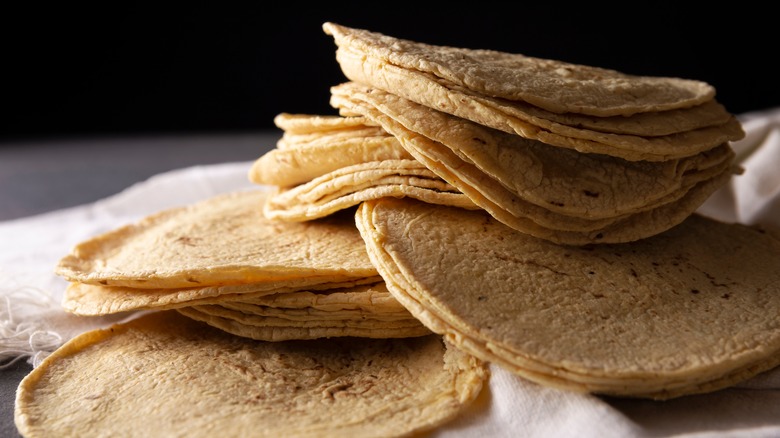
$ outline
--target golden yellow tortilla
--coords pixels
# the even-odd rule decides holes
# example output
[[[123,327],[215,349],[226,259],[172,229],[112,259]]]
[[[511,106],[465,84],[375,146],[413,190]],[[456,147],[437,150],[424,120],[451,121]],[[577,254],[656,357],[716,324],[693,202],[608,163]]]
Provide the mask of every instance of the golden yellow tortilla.
[[[376,272],[365,254],[364,246],[351,215],[332,215],[324,220],[301,223],[282,223],[266,219],[261,211],[270,192],[263,190],[249,190],[221,195],[193,204],[153,214],[135,223],[120,227],[80,243],[58,263],[55,272],[69,281],[95,285],[158,289],[197,288],[278,281],[295,281],[307,278],[326,276],[343,281],[375,276]]]
[[[15,425],[24,438],[51,436],[184,436],[193,437],[238,436],[277,437],[404,436],[431,430],[459,416],[478,395],[488,375],[484,363],[447,345],[439,336],[376,340],[346,338],[310,341],[264,342],[234,336],[169,311],[152,313],[122,325],[81,334],[58,349],[19,383],[15,406]]]
[[[764,231],[737,224],[726,224],[696,214],[662,234],[632,243],[575,247],[555,244],[508,228],[483,212],[426,205],[410,200],[383,199],[362,204],[355,217],[371,257],[395,297],[432,331],[444,335],[460,348],[539,383],[574,390],[633,397],[663,399],[717,390],[734,384],[780,364],[780,238]]]

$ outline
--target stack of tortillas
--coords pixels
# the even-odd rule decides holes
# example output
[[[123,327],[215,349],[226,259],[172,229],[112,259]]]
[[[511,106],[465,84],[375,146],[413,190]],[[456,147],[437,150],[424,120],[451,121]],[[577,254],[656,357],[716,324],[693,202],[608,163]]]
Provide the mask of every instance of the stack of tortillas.
[[[352,434],[375,436],[405,435],[438,427],[464,411],[482,390],[488,362],[540,384],[580,392],[660,399],[718,390],[780,365],[780,238],[756,228],[718,222],[693,212],[737,171],[730,143],[744,136],[740,123],[716,101],[713,86],[694,80],[632,76],[609,70],[499,52],[433,46],[327,23],[323,30],[336,39],[338,63],[350,81],[332,88],[331,103],[340,115],[279,114],[274,122],[284,132],[275,149],[257,159],[248,171],[248,180],[274,188],[234,193],[157,214],[81,243],[60,261],[56,272],[70,281],[63,306],[77,315],[100,315],[128,311],[157,311],[108,330],[87,333],[65,344],[20,384],[15,422],[26,437],[67,429],[77,435],[111,432],[141,415],[150,434],[167,427],[191,436],[236,435],[330,436]]]
[[[397,436],[430,430],[456,417],[478,396],[487,376],[486,364],[432,333],[390,294],[369,258],[351,212],[304,223],[283,223],[264,218],[261,207],[269,194],[267,190],[233,192],[190,205],[164,211],[82,242],[58,262],[56,272],[70,281],[63,302],[64,309],[81,316],[145,310],[129,322],[82,334],[63,345],[22,381],[16,394],[15,421],[23,436],[235,436]]]
[[[282,113],[275,118],[275,124],[285,131],[275,149],[257,159],[249,171],[249,179],[255,183],[272,185],[282,188],[263,205],[266,218],[288,221],[303,221],[324,217],[338,211],[352,207],[364,201],[384,197],[410,197],[434,204],[450,205],[465,208],[478,208],[470,199],[410,155],[396,138],[363,117],[318,116]]]
[[[695,214],[665,233],[633,243],[576,247],[559,245],[514,231],[482,212],[427,205],[414,201],[385,199],[361,204],[356,218],[372,259],[395,297],[429,328],[448,337],[456,346],[538,383],[573,390],[624,396],[662,399],[722,389],[780,364],[780,238],[737,224],[724,224]]]
[[[531,235],[564,244],[613,243],[633,241],[655,235],[683,221],[736,172],[729,142],[744,137],[740,123],[714,98],[715,88],[703,82],[683,79],[630,76],[615,71],[500,52],[433,46],[326,22],[324,31],[333,36],[338,47],[336,57],[345,75],[352,81],[332,88],[332,104],[346,116],[343,125],[361,124],[361,129],[351,129],[349,142],[370,144],[380,138],[389,145],[391,135],[410,156],[448,184],[446,194],[455,190],[508,226]],[[286,188],[268,204],[266,212],[286,220],[303,220],[336,207],[332,188],[339,177],[344,191],[345,169],[334,167],[294,189],[289,187],[293,183],[266,169],[282,161],[294,167],[307,168],[313,160],[290,160],[291,147],[302,150],[305,142],[291,141],[259,160],[249,177],[254,181]],[[362,154],[346,167],[363,165],[377,168],[376,158]],[[307,138],[328,138],[325,131],[312,124]],[[452,205],[453,201],[427,196],[426,202]],[[388,165],[375,174],[405,173]],[[354,186],[367,185],[365,179],[348,178]],[[322,149],[305,151],[310,154],[328,154]],[[395,194],[421,198],[398,189]],[[370,183],[386,189],[387,184],[374,180]],[[366,122],[380,128],[366,129]]]
[[[780,363],[778,275],[772,267],[780,265],[780,248],[777,237],[738,225],[719,224],[693,212],[737,171],[730,143],[745,135],[735,117],[716,101],[713,86],[696,80],[631,76],[615,71],[499,52],[432,46],[326,22],[323,29],[335,38],[338,62],[350,82],[333,87],[331,101],[342,117],[282,114],[275,120],[284,133],[276,148],[254,162],[249,179],[279,188],[264,206],[266,215],[285,221],[304,221],[359,204],[356,219],[372,260],[392,294],[432,331],[446,335],[455,346],[542,384],[595,393],[662,399],[723,388]],[[446,185],[439,194],[421,191],[438,178]],[[396,163],[412,161],[404,169],[421,169],[410,178]],[[457,192],[469,199],[472,204],[455,204]],[[354,176],[368,168],[376,178]],[[745,333],[738,342],[733,332]]]
[[[333,215],[322,220],[303,223],[280,223],[266,219],[259,208],[267,198],[267,192],[259,190],[226,194],[189,206],[168,210],[80,243],[57,265],[57,273],[70,281],[63,303],[66,310],[79,315],[100,315],[137,310],[178,309],[181,313],[239,335],[261,340],[311,339],[336,336],[391,337],[419,336],[431,333],[391,297],[370,261],[351,215]]]

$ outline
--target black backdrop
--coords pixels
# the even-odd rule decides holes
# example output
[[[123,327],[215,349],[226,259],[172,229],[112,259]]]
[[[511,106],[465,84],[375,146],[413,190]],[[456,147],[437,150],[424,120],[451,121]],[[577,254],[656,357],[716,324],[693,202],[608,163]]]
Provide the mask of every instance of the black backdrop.
[[[326,20],[429,43],[501,50],[611,68],[634,74],[675,76],[705,80],[718,88],[717,98],[732,112],[741,113],[780,105],[780,76],[775,71],[780,40],[768,12],[757,9],[742,10],[738,4],[721,11],[680,11],[671,3],[655,2],[652,8],[627,1],[624,9],[594,10],[591,6],[531,5],[521,1],[516,7],[477,1],[465,10],[449,4],[429,9],[416,6],[422,3],[324,3],[317,12],[297,2],[264,4],[250,8],[209,5],[197,2],[174,6],[124,7],[63,2],[57,9],[37,3],[5,10],[2,19],[2,104],[5,109],[0,140],[76,136],[187,132],[242,131],[273,128],[272,119],[278,112],[335,113],[328,104],[328,88],[344,80],[335,60],[333,39],[322,32],[321,25]]]

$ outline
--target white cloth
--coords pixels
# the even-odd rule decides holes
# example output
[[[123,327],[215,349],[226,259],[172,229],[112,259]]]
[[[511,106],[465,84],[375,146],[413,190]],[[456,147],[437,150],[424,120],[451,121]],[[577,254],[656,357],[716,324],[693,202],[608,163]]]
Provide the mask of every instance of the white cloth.
[[[53,266],[75,244],[89,237],[163,209],[187,204],[229,191],[258,188],[247,181],[246,174],[251,163],[242,162],[188,168],[162,174],[137,184],[118,194],[95,203],[26,218],[0,223],[0,361],[27,358],[34,366],[63,342],[84,331],[117,322],[126,316],[86,318],[69,315],[58,307],[67,282],[53,274]],[[684,397],[663,402],[604,398],[541,387],[511,374],[496,366],[491,366],[491,376],[487,388],[469,411],[433,434],[440,437],[657,437],[780,437],[780,367],[734,387],[709,394]],[[698,212],[726,221],[735,221],[780,229],[780,110],[774,110],[741,115],[748,136],[733,146],[745,171],[703,204]]]

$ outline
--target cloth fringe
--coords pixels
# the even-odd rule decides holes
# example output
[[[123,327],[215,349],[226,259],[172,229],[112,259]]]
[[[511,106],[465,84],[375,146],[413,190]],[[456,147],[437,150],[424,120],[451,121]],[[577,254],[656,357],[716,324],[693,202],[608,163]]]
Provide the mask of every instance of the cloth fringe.
[[[42,313],[60,308],[59,303],[55,302],[44,290],[29,286],[17,286],[0,286],[0,370],[7,368],[18,361],[26,358],[28,363],[36,367],[50,354],[63,343],[63,337],[58,333],[49,329],[44,318],[39,318]]]

